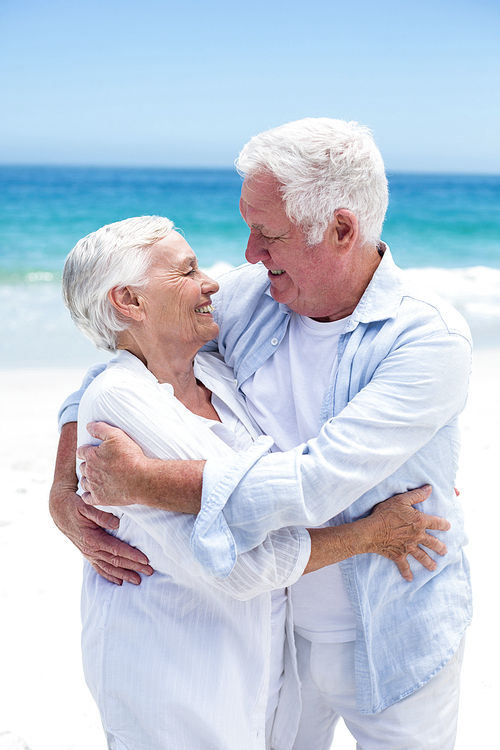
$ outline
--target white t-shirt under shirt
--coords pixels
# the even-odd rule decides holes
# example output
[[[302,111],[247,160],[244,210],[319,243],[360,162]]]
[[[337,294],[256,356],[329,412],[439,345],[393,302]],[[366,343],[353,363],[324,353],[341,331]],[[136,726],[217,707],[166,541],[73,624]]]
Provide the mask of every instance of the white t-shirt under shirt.
[[[348,319],[330,322],[320,322],[292,313],[287,333],[274,354],[242,386],[250,412],[265,434],[272,435],[279,450],[286,451],[316,437],[319,431],[319,416],[324,395],[337,368],[337,351],[339,338]],[[291,587],[295,628],[300,635],[312,641],[323,642],[347,642],[355,639],[355,616],[344,586],[339,565],[335,564],[304,576]]]

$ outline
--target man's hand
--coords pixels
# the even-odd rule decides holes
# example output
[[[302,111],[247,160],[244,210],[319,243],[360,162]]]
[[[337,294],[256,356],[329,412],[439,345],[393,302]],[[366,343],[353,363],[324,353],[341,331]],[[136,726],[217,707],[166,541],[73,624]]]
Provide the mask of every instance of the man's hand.
[[[99,574],[112,583],[120,585],[125,581],[138,585],[141,581],[140,573],[150,576],[153,572],[146,556],[141,552],[107,533],[104,529],[117,529],[120,521],[111,514],[89,506],[75,493],[61,495],[56,488],[52,490],[50,509],[54,521],[60,530],[70,539]]]
[[[87,427],[91,435],[103,441],[99,446],[81,446],[77,451],[77,457],[83,461],[79,468],[83,478],[82,486],[85,491],[82,497],[88,505],[130,505],[140,503],[145,492],[147,496],[148,475],[154,471],[153,467],[148,471],[148,460],[139,446],[123,431],[103,423],[91,423]],[[148,459],[152,464],[154,459]]]
[[[98,573],[111,582],[120,585],[125,581],[136,584],[142,582],[139,573],[150,576],[153,572],[146,555],[107,533],[104,529],[117,529],[120,521],[111,514],[86,505],[76,492],[77,482],[75,471],[76,423],[69,423],[63,427],[57,456],[54,481],[51,491],[49,506],[52,517],[58,527],[76,546],[89,561]]]
[[[83,462],[79,467],[83,477],[82,486],[85,491],[82,497],[89,505],[119,506],[137,504],[159,508],[164,510],[195,514],[200,510],[201,502],[203,471],[205,460],[165,460],[148,458],[132,439],[123,431],[102,422],[88,424],[87,429],[90,435],[102,441],[98,446],[80,446],[76,454]]]
[[[406,580],[411,581],[413,577],[407,558],[410,555],[431,571],[436,569],[437,563],[418,545],[423,545],[441,555],[445,555],[447,551],[446,545],[435,537],[427,533],[427,530],[440,530],[445,531],[450,529],[449,522],[439,517],[426,514],[413,508],[412,505],[422,502],[431,494],[432,488],[428,485],[421,488],[393,497],[375,506],[371,514],[366,520],[374,523],[373,536],[374,548],[370,550],[390,559],[396,563],[401,574]]]

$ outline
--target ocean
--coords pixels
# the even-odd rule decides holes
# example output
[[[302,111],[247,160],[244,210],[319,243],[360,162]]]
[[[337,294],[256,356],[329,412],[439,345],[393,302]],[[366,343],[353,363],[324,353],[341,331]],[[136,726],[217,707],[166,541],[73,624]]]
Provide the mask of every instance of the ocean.
[[[201,266],[217,276],[226,269],[243,263],[247,229],[239,214],[238,203],[241,179],[234,170],[17,166],[0,166],[0,311],[4,322],[0,339],[0,368],[82,366],[104,358],[74,327],[61,301],[60,280],[64,259],[78,239],[105,224],[136,215],[157,214],[168,216],[182,230],[197,255]],[[500,345],[500,176],[460,175],[389,174],[390,203],[382,237],[390,245],[395,261],[419,282],[429,286],[457,307],[469,321],[477,347]]]

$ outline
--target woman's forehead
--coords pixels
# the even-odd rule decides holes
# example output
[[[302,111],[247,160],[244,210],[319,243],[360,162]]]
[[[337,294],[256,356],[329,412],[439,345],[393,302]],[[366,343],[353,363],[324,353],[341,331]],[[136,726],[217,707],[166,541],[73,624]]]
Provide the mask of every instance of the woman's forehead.
[[[176,266],[180,264],[187,265],[197,261],[195,253],[182,235],[177,232],[171,232],[168,236],[152,245],[151,249],[153,254],[154,260],[164,263],[170,263],[171,266]]]

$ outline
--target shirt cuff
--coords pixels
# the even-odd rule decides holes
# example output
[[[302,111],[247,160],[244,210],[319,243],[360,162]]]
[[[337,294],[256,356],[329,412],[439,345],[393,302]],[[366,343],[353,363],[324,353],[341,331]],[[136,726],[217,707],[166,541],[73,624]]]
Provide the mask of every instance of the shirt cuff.
[[[293,570],[287,580],[283,583],[283,587],[287,587],[293,585],[302,575],[309,561],[311,553],[311,536],[305,527],[293,527],[299,542],[299,548],[295,564]]]
[[[71,394],[71,395],[64,401],[59,410],[58,415],[58,427],[60,432],[65,424],[72,422],[77,422],[79,404],[84,392],[83,388]]]
[[[224,507],[231,494],[243,477],[258,460],[269,451],[274,441],[269,436],[261,436],[248,451],[226,460],[216,459],[209,459],[206,463],[204,471],[201,509],[196,519],[191,537],[191,550],[194,556],[208,572],[220,578],[226,578],[233,569],[237,555],[235,540],[223,514]]]

